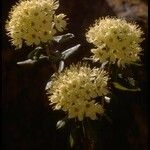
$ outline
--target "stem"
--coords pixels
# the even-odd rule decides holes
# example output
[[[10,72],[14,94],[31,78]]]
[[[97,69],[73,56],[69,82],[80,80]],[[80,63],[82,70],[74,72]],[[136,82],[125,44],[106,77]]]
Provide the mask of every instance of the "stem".
[[[48,56],[50,57],[50,50],[47,44],[45,47],[45,51]]]
[[[48,57],[50,57],[53,52],[51,51],[50,47],[52,47],[52,44],[46,43],[48,44],[41,43],[43,44],[41,44],[45,51]]]
[[[108,121],[112,124],[112,121],[110,117],[105,113],[103,114],[104,116],[107,120]]]
[[[83,121],[82,122],[82,126],[84,138],[86,137],[86,132]]]
[[[102,96],[102,101],[101,105],[104,106],[105,102],[105,100]]]
[[[86,133],[86,129],[85,128],[83,120],[82,122],[81,126],[82,124],[83,137],[83,144],[84,150],[89,150],[87,149],[91,150],[88,148],[91,148],[87,145],[89,145],[88,139],[87,135],[88,136]]]
[[[44,49],[48,57],[50,58],[53,53],[49,47],[52,45],[49,44],[42,44],[42,46]],[[58,70],[56,64],[52,63],[52,65],[51,65],[54,71],[54,72],[58,72]]]
[[[94,146],[95,148],[94,144],[93,139],[92,140],[90,133],[92,132],[90,132],[88,127],[89,127],[87,124],[86,128],[84,123],[89,124],[88,119],[86,122],[82,122],[82,126],[83,136],[83,142],[84,150],[94,150]]]
[[[52,65],[52,69],[53,68],[55,72],[59,72],[58,71],[56,64],[53,63]]]

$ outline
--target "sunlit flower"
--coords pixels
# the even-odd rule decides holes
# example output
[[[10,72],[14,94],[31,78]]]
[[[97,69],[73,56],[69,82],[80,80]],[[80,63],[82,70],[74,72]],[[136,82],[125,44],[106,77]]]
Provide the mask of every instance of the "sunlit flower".
[[[97,97],[102,97],[108,94],[109,92],[107,83],[108,81],[108,77],[107,72],[102,69],[96,68],[91,69],[88,65],[84,64],[83,65],[79,64],[75,65],[72,65],[62,73],[56,74],[52,80],[52,84],[50,86],[48,90],[50,104],[54,106],[53,108],[57,110],[62,110],[68,113],[68,118],[76,118],[80,121],[82,121],[84,117],[88,117],[93,120],[97,119],[96,114],[103,114],[104,110],[102,104],[101,106],[100,102],[96,102],[95,99]]]
[[[23,41],[29,46],[34,44],[35,45],[39,45],[40,43],[44,43],[53,40],[53,37],[58,31],[61,32],[65,29],[66,25],[65,15],[63,14],[56,15],[55,12],[59,5],[58,1],[54,0],[22,0],[14,6],[13,7],[9,15],[9,19],[6,24],[6,29],[8,34],[11,38],[12,44],[19,48],[21,48],[23,43]],[[56,21],[56,17],[57,19],[57,24]]]
[[[107,17],[97,20],[96,22],[89,30],[86,34],[87,41],[94,44],[95,48],[90,51],[93,53],[93,60],[96,61],[104,62],[108,60],[112,63],[117,63],[118,66],[125,66],[125,64],[129,64],[136,61],[140,59],[139,55],[142,50],[143,49],[139,46],[143,39],[140,37],[144,34],[143,33],[139,27],[135,24],[131,23],[127,23],[127,21],[123,19],[111,18]]]

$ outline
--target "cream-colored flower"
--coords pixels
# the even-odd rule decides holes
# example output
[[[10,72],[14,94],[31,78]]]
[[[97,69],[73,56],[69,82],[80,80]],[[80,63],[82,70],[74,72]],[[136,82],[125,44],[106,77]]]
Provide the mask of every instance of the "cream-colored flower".
[[[84,117],[88,117],[94,120],[97,118],[95,114],[103,114],[103,108],[100,104],[95,102],[94,99],[97,97],[101,97],[106,95],[109,93],[108,88],[107,81],[108,83],[108,77],[107,72],[103,70],[98,68],[94,68],[92,69],[88,66],[85,64],[81,65],[80,63],[76,65],[72,65],[67,69],[63,72],[55,75],[56,76],[52,79],[52,83],[48,91],[50,104],[54,106],[54,109],[60,109],[68,113],[68,117],[71,118],[78,118],[78,120],[82,121]]]
[[[91,118],[93,120],[97,119],[96,113],[99,114],[103,114],[104,112],[104,108],[99,104],[95,103],[95,101],[93,100],[89,102],[87,100],[85,106],[86,111],[85,112],[85,116]]]
[[[82,103],[80,104],[76,103],[76,104],[69,107],[68,110],[68,118],[76,118],[80,121],[82,121],[84,117],[85,108],[83,104]]]
[[[67,16],[63,14],[58,14],[60,15],[54,15],[54,23],[57,30],[61,32],[65,29],[67,24],[64,18]]]
[[[65,15],[63,14],[56,15],[55,12],[59,5],[58,1],[54,0],[22,0],[14,6],[13,7],[9,15],[9,19],[6,23],[6,30],[8,34],[11,38],[12,44],[19,48],[21,48],[23,43],[23,41],[29,46],[34,44],[35,45],[39,45],[40,43],[44,43],[53,40],[53,37],[58,31],[61,32],[65,29],[66,25]],[[57,24],[56,21],[56,17],[57,19]]]
[[[123,19],[111,18],[108,17],[97,20],[96,22],[89,30],[86,34],[87,41],[94,44],[96,47],[90,51],[93,53],[93,60],[96,61],[104,62],[108,60],[112,63],[117,63],[118,66],[124,66],[140,59],[139,55],[142,50],[143,49],[139,46],[143,39],[140,37],[144,34],[143,33],[139,27],[137,25],[130,23]]]

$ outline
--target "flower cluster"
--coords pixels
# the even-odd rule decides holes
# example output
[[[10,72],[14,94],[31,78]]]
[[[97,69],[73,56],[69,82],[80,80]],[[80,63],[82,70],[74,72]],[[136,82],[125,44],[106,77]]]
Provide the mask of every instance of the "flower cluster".
[[[62,73],[58,74],[52,79],[52,83],[48,91],[50,103],[54,105],[54,109],[58,110],[61,109],[66,112],[68,113],[68,118],[78,118],[79,121],[82,121],[84,117],[88,117],[92,119],[93,120],[97,119],[96,113],[97,114],[102,114],[104,113],[104,109],[102,105],[101,104],[96,102],[95,98],[99,96],[100,97],[105,95],[109,93],[107,85],[108,77],[107,72],[103,70],[98,68],[94,68],[92,69],[88,66],[85,64],[81,65],[80,63],[76,65],[72,65]]]
[[[139,55],[142,50],[142,49],[139,44],[141,43],[143,39],[141,37],[143,33],[139,27],[137,25],[129,23],[125,20],[123,19],[111,18],[108,17],[97,20],[96,22],[89,30],[86,34],[87,41],[94,44],[96,47],[90,51],[93,53],[93,60],[103,62],[108,60],[112,63],[117,63],[118,66],[125,66],[125,64],[129,64],[136,61],[140,59]]]
[[[22,46],[23,41],[29,46],[33,44],[38,45],[41,43],[44,43],[53,39],[53,37],[58,31],[62,32],[65,28],[67,24],[65,20],[65,15],[63,14],[56,15],[55,12],[59,5],[58,1],[52,0],[22,0],[13,7],[9,15],[9,19],[6,24],[6,29],[8,33],[8,34],[12,39],[12,44],[16,46],[17,47],[21,48]]]

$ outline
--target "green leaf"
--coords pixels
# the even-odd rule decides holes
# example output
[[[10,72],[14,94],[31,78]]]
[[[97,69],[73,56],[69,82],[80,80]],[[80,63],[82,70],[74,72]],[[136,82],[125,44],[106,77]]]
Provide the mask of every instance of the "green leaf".
[[[131,62],[131,65],[140,66],[140,67],[143,66],[143,65],[139,63]]]
[[[69,141],[70,143],[71,148],[73,148],[74,144],[74,140],[72,134],[70,133]]]
[[[135,86],[135,80],[133,78],[129,77],[127,77],[127,81],[128,81],[130,85]]]
[[[140,88],[130,89],[126,87],[125,87],[119,83],[117,82],[113,82],[114,87],[120,90],[125,91],[137,92],[140,91]]]
[[[62,58],[65,60],[66,59],[71,55],[78,50],[81,45],[79,44],[77,44],[77,45],[66,50],[62,52]]]
[[[53,40],[58,43],[62,43],[66,42],[71,39],[75,37],[74,36],[72,33],[68,33],[63,35],[57,36],[55,36]]]

